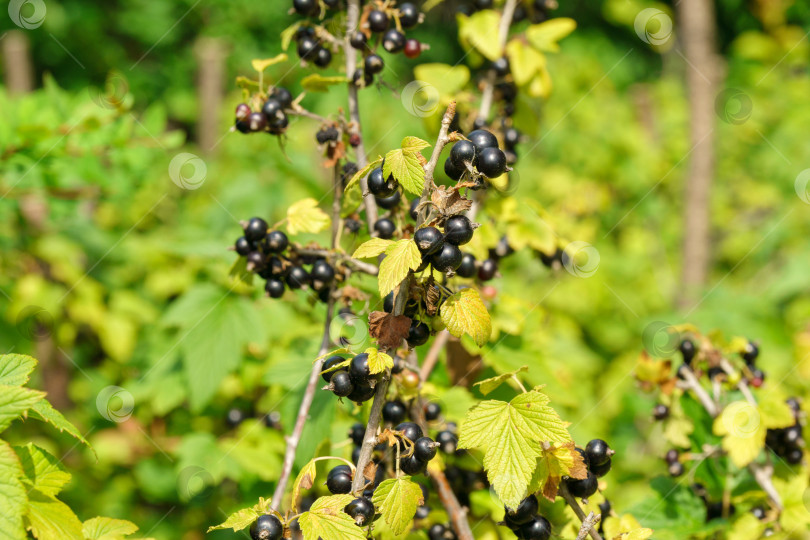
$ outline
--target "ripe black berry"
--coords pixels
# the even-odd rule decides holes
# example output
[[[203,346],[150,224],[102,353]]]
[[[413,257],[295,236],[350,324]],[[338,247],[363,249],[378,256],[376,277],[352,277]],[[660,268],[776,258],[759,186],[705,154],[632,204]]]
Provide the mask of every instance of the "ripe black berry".
[[[340,370],[333,372],[330,383],[331,384],[331,388],[334,394],[340,397],[348,397],[354,390],[354,385],[350,376],[345,370]]]
[[[473,229],[470,221],[465,215],[457,215],[449,218],[445,224],[445,240],[450,243],[456,246],[462,245],[467,243],[473,238]]]
[[[669,415],[669,407],[663,404],[657,404],[654,408],[653,412],[653,416],[655,420],[662,420],[666,419]]]
[[[589,460],[592,466],[597,466],[602,465],[608,461],[612,454],[609,446],[604,440],[598,439],[593,439],[586,445],[585,452],[588,454]]]
[[[351,487],[352,479],[351,475],[344,473],[340,473],[328,477],[326,482],[327,488],[333,495],[351,493]]]
[[[532,521],[520,527],[519,532],[519,538],[526,540],[548,540],[551,536],[551,525],[548,520],[541,516],[536,516]]]
[[[509,74],[510,70],[510,66],[509,61],[507,57],[502,57],[492,62],[492,68],[495,73],[498,77],[504,77]]]
[[[398,400],[385,403],[382,410],[382,416],[385,422],[393,424],[400,424],[405,418],[407,413],[407,409],[403,402]]]
[[[367,384],[363,384],[355,383],[355,387],[353,392],[346,397],[353,402],[359,403],[363,403],[367,401],[373,397],[375,393],[375,388]]]
[[[324,4],[329,8],[334,8],[338,6],[340,2],[340,0],[323,0]]]
[[[507,256],[514,253],[514,249],[508,244],[508,240],[504,235],[499,241],[497,245],[493,248],[489,250],[489,257],[498,260]]]
[[[250,219],[245,227],[245,237],[252,242],[257,242],[263,239],[267,231],[268,226],[264,219],[254,217]]]
[[[239,237],[234,245],[237,253],[242,256],[246,256],[253,248],[251,242],[244,237]]]
[[[246,255],[247,267],[251,272],[252,270],[259,269],[264,267],[265,259],[264,255],[257,251],[252,251]]]
[[[452,160],[448,157],[444,165],[444,172],[450,179],[458,181],[463,175],[467,168],[458,167],[452,163]]]
[[[432,525],[428,531],[428,536],[429,540],[441,540],[445,539],[445,534],[448,528],[441,524],[436,524]]]
[[[289,120],[286,114],[280,113],[276,115],[276,117],[270,120],[268,125],[270,133],[277,134],[282,134],[289,124]]]
[[[324,260],[320,259],[313,264],[311,275],[314,290],[320,290],[331,284],[335,276],[335,270]]]
[[[761,387],[764,382],[766,376],[764,372],[758,368],[751,368],[751,377],[747,380],[751,387],[757,388]]]
[[[440,250],[431,257],[431,262],[437,271],[444,272],[457,269],[461,264],[463,254],[457,246],[449,242],[445,242]]]
[[[489,178],[496,178],[501,175],[506,171],[506,156],[503,151],[496,147],[494,148],[486,148],[481,151],[478,157],[477,169],[480,173]]]
[[[312,37],[304,37],[298,41],[297,52],[300,58],[307,60],[312,59],[317,53],[320,46],[318,40]]]
[[[293,266],[288,273],[286,280],[288,286],[292,289],[299,289],[310,283],[310,275],[302,266]]]
[[[569,492],[575,497],[580,498],[586,498],[594,494],[598,488],[598,482],[597,478],[593,473],[589,472],[586,479],[577,479],[569,478],[565,481]]]
[[[372,75],[378,74],[383,70],[384,66],[384,62],[382,58],[378,55],[374,54],[369,54],[366,58],[364,62],[364,67],[365,73]]]
[[[421,43],[417,40],[412,38],[405,41],[404,50],[404,55],[408,58],[412,59],[416,58],[420,55],[422,51],[422,47]]]
[[[396,231],[396,226],[393,221],[387,218],[381,218],[375,223],[374,228],[380,238],[385,239],[391,239]]]
[[[474,0],[473,3],[474,7],[479,10],[489,9],[492,8],[493,4],[493,0]]]
[[[399,191],[396,191],[392,196],[384,198],[374,197],[376,202],[379,207],[387,209],[392,209],[399,205],[401,199],[401,195]]]
[[[321,67],[327,67],[331,62],[332,58],[332,54],[330,50],[324,47],[319,47],[316,52],[313,62],[316,66]]]
[[[344,225],[347,231],[352,234],[357,234],[360,230],[363,224],[359,220],[351,218],[344,219]]]
[[[678,477],[684,474],[685,469],[682,463],[676,461],[668,465],[668,470],[669,474],[673,477]]]
[[[759,520],[763,520],[766,516],[766,513],[763,507],[758,506],[751,509],[751,513]]]
[[[365,34],[359,31],[355,31],[350,37],[350,45],[354,48],[360,50],[364,49],[367,44],[367,39]]]
[[[239,425],[246,418],[246,414],[240,409],[236,408],[232,408],[228,410],[226,417],[226,423],[231,427],[235,427]]]
[[[295,10],[299,15],[306,16],[312,15],[316,10],[318,5],[317,0],[293,0],[293,6]]]
[[[796,424],[785,429],[782,433],[782,440],[783,444],[790,445],[794,445],[798,443],[802,438],[802,428],[800,424]]]
[[[467,137],[474,145],[478,154],[479,154],[486,148],[498,148],[498,143],[497,138],[490,132],[482,129],[478,129],[471,132]]]
[[[798,447],[794,447],[789,449],[785,455],[785,459],[787,463],[793,465],[797,465],[801,463],[803,458],[803,453],[802,449]]]
[[[383,169],[380,167],[371,171],[368,178],[368,190],[377,197],[389,197],[395,193],[399,185],[391,174],[386,180],[383,173]]]
[[[353,75],[352,80],[354,85],[360,87],[365,87],[370,86],[373,82],[373,75],[364,71],[363,69],[356,69]]]
[[[437,450],[433,440],[428,437],[421,437],[414,442],[414,456],[421,461],[427,462],[435,457]]]
[[[345,360],[343,357],[335,355],[336,356],[331,356],[324,361],[322,365],[322,377],[325,382],[329,383],[332,377],[335,372],[326,372],[327,370],[344,361]]]
[[[520,525],[527,523],[534,518],[538,510],[538,500],[534,495],[530,495],[522,500],[516,509],[512,511],[505,507],[505,511],[507,512],[510,521],[515,524]]]
[[[368,21],[369,27],[372,32],[383,32],[388,26],[388,17],[386,13],[382,11],[378,10],[374,10],[369,13],[368,17]]]
[[[284,528],[280,520],[275,515],[265,514],[257,518],[250,527],[250,535],[252,540],[278,540],[282,538]]]
[[[270,96],[273,99],[277,100],[285,109],[290,107],[292,103],[292,95],[288,89],[281,87],[275,87],[272,92]]]
[[[246,134],[250,132],[250,127],[247,121],[237,120],[235,123],[235,128],[241,133]]]
[[[591,472],[598,478],[605,476],[610,470],[612,465],[612,460],[608,459],[606,462],[600,465],[596,465],[590,464],[589,471]]]
[[[276,230],[268,232],[265,241],[265,245],[268,251],[275,253],[280,253],[286,250],[289,244],[288,238],[284,232]]]
[[[414,475],[423,473],[426,469],[428,463],[419,459],[414,455],[400,460],[400,468],[402,472],[408,475]]]
[[[423,345],[430,339],[430,327],[426,324],[417,320],[413,320],[409,329],[407,340],[408,345],[412,348]]]
[[[450,152],[449,158],[455,167],[462,170],[466,169],[465,161],[474,165],[476,158],[476,147],[471,141],[461,140],[454,144]]]
[[[483,261],[478,271],[478,276],[481,281],[488,281],[494,278],[498,268],[497,262],[493,259],[487,259]]]
[[[362,526],[371,522],[375,512],[373,503],[367,497],[360,497],[355,499],[344,508],[345,512],[354,519],[357,525]]]
[[[241,103],[237,105],[235,112],[235,116],[238,121],[243,121],[247,120],[251,112],[250,108],[246,103]]]
[[[517,129],[513,127],[508,127],[504,132],[504,141],[507,148],[513,149],[520,141],[520,133]]]
[[[473,123],[473,129],[475,130],[479,130],[487,126],[487,122],[485,118],[481,117],[476,117]]]
[[[362,445],[365,434],[366,428],[362,423],[356,423],[352,425],[348,434],[354,444],[358,446]]]
[[[680,351],[682,354],[684,363],[690,363],[694,357],[696,353],[696,349],[694,343],[688,339],[684,339],[679,346]]]
[[[349,465],[342,464],[334,467],[327,473],[327,478],[332,477],[343,474],[351,476],[353,471]]]
[[[430,507],[423,505],[418,507],[415,514],[414,519],[418,520],[425,519],[427,518],[430,512]]]
[[[413,442],[420,438],[423,434],[421,429],[416,423],[412,422],[404,422],[397,425],[393,430],[402,432],[402,436],[408,439]]]
[[[370,375],[370,371],[367,353],[361,353],[352,358],[349,368],[349,372],[353,380],[357,383],[363,383],[367,381]]]
[[[444,241],[444,238],[441,232],[435,227],[424,227],[417,230],[414,235],[413,239],[423,256],[431,255],[437,251],[442,245]]]
[[[449,454],[454,454],[457,448],[458,439],[456,435],[450,430],[445,430],[439,432],[436,437],[436,442],[440,443],[440,450],[444,453]]]
[[[468,253],[464,253],[462,257],[462,261],[456,272],[458,276],[466,278],[473,278],[476,274],[476,260],[473,255]]]
[[[269,297],[276,299],[284,295],[285,287],[284,282],[279,279],[275,278],[268,278],[265,284],[265,290]]]
[[[678,450],[674,449],[670,449],[665,455],[665,458],[664,458],[667,463],[673,463],[678,461],[679,459],[679,454]]]
[[[746,345],[746,347],[742,355],[743,358],[748,365],[752,365],[756,360],[759,354],[759,349],[757,345],[750,341]]]
[[[437,420],[441,414],[441,407],[438,403],[432,402],[427,402],[424,407],[424,412],[425,418],[428,422]]]
[[[272,98],[267,100],[264,104],[262,108],[262,112],[269,121],[276,117],[279,114],[283,114],[283,108],[281,104],[278,100]]]
[[[405,46],[406,39],[404,34],[393,28],[386,31],[382,39],[383,48],[390,53],[394,54],[402,51]]]
[[[419,9],[412,3],[407,2],[399,5],[399,22],[404,29],[408,29],[413,27],[418,23],[419,17]]]

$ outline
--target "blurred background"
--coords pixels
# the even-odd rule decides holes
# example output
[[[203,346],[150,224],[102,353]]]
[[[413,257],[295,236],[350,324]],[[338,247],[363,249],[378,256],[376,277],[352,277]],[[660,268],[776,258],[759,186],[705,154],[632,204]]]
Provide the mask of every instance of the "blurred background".
[[[240,234],[238,220],[257,215],[278,222],[289,204],[308,195],[320,200],[329,185],[328,173],[320,166],[312,119],[293,119],[283,150],[274,137],[232,134],[233,108],[242,98],[234,77],[251,74],[250,60],[279,54],[281,31],[295,21],[285,1],[207,0],[25,2],[22,18],[0,16],[3,84],[0,95],[0,348],[36,356],[42,366],[35,384],[89,439],[99,456],[34,424],[14,424],[9,437],[33,440],[62,458],[75,477],[62,497],[84,520],[97,514],[130,519],[155,538],[202,539],[208,526],[270,494],[282,462],[284,430],[291,426],[321,333],[323,309],[301,294],[279,303],[233,283],[227,274],[237,255],[226,250]],[[637,390],[632,373],[640,350],[655,347],[659,327],[687,322],[760,341],[762,368],[776,384],[810,348],[810,243],[810,146],[806,144],[810,113],[810,3],[788,0],[717,0],[714,4],[712,58],[698,56],[707,84],[702,92],[688,68],[695,57],[683,43],[678,6],[639,0],[562,0],[554,15],[574,18],[579,27],[548,60],[554,87],[537,124],[522,127],[530,140],[519,147],[516,196],[538,202],[559,237],[589,243],[598,253],[598,267],[586,277],[547,268],[533,250],[520,250],[503,263],[494,313],[496,331],[508,334],[483,355],[486,374],[530,364],[529,381],[544,385],[579,442],[602,436],[618,451],[611,476],[614,508],[625,511],[649,495],[649,478],[666,473],[660,457],[665,445],[651,418],[652,400]],[[384,86],[361,91],[361,109],[368,152],[376,155],[396,146],[405,134],[433,140],[434,132],[403,108],[397,90],[412,80],[416,62],[456,63],[464,54],[450,26],[459,2],[446,1],[412,35],[431,46],[417,61],[389,56]],[[320,435],[331,432],[332,452],[350,453],[346,433],[358,412],[319,393],[299,453],[299,465],[323,447]],[[707,157],[689,127],[698,122],[711,140],[708,198],[688,188],[697,154]],[[650,43],[666,29],[640,34],[634,23],[644,9],[654,9],[674,21],[671,39]],[[264,77],[299,93],[302,74],[293,50],[290,61],[270,67]],[[167,172],[174,157],[189,152],[201,185],[182,190]],[[304,105],[325,116],[346,105],[345,89],[339,85],[328,94],[307,94]],[[461,387],[436,395],[450,418],[460,417],[478,394]],[[810,365],[799,364],[798,375],[782,382],[788,392],[806,385]],[[709,234],[692,228],[705,204]],[[707,114],[694,110],[695,100],[710,101]],[[439,368],[436,381],[452,376]]]

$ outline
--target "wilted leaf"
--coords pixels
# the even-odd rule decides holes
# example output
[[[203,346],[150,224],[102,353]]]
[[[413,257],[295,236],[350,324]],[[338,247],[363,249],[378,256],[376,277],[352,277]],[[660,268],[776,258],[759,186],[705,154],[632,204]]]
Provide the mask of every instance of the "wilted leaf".
[[[394,316],[394,314],[377,311],[375,311],[369,314],[369,332],[372,338],[376,339],[380,348],[385,349],[391,349],[399,347],[403,340],[407,338],[411,323],[411,319],[403,315]]]

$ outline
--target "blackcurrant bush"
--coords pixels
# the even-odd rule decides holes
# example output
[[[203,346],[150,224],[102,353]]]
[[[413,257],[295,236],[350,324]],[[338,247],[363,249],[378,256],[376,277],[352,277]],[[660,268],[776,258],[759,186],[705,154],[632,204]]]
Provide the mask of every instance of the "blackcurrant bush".
[[[466,166],[465,163],[468,162],[475,165],[476,159],[476,147],[471,141],[465,140],[460,140],[454,144],[450,152],[449,158],[454,166],[459,169],[465,170]]]
[[[284,283],[282,280],[275,278],[268,278],[265,284],[265,290],[269,297],[275,299],[279,298],[284,295],[285,287]]]
[[[395,425],[404,421],[407,414],[407,409],[405,405],[402,401],[396,400],[385,403],[382,410],[382,416],[384,421]]]
[[[380,238],[385,239],[391,239],[396,231],[396,226],[393,221],[387,218],[381,218],[375,223],[374,228]]]
[[[585,452],[588,454],[589,460],[592,466],[597,466],[602,465],[610,459],[612,452],[608,444],[604,440],[598,439],[593,439],[586,445]]]
[[[395,54],[403,50],[405,46],[406,39],[404,34],[393,28],[388,30],[387,30],[383,36],[382,43],[385,50],[390,53]]]
[[[335,355],[336,356],[331,356],[324,361],[322,365],[322,377],[325,382],[329,383],[335,371],[327,372],[327,370],[344,361],[345,358]]]
[[[348,397],[355,389],[351,378],[345,370],[338,370],[333,373],[331,379],[330,384],[335,395],[341,397]]]
[[[384,66],[384,62],[382,58],[378,55],[374,54],[369,54],[366,58],[364,62],[364,70],[366,74],[374,75],[379,73],[383,70]]]
[[[752,365],[756,360],[759,354],[759,349],[757,345],[750,341],[746,345],[745,349],[742,355],[743,358],[747,364]]]
[[[579,498],[586,498],[596,493],[598,486],[598,482],[597,478],[593,473],[589,472],[587,478],[583,479],[578,479],[568,478],[566,481],[566,485],[572,496]]]
[[[286,250],[289,244],[288,236],[283,231],[274,230],[267,233],[265,241],[265,245],[268,251],[272,253],[280,253]]]
[[[237,105],[235,112],[235,116],[238,121],[246,121],[251,113],[251,109],[246,103],[241,103]]]
[[[341,473],[327,478],[326,487],[333,495],[350,493],[351,491],[352,478],[350,474]]]
[[[524,540],[548,540],[551,536],[551,525],[548,520],[541,516],[536,516],[533,520],[520,527],[519,533],[519,537]]]
[[[512,511],[505,507],[505,511],[509,516],[511,522],[520,525],[527,523],[534,518],[538,510],[538,500],[534,495],[530,495],[522,500],[516,509]]]
[[[449,430],[439,431],[436,437],[436,442],[440,443],[439,449],[446,454],[454,454],[457,448],[458,440],[456,434]]]
[[[404,55],[408,58],[413,59],[419,57],[422,51],[422,47],[421,43],[417,40],[412,38],[406,40],[404,46]]]
[[[383,169],[380,167],[372,170],[368,177],[368,189],[376,197],[389,197],[395,193],[399,185],[391,174],[386,180],[383,173]]]
[[[696,348],[693,342],[689,339],[685,339],[680,342],[679,348],[682,354],[684,363],[690,363],[694,357],[696,353]]]
[[[252,242],[257,242],[263,239],[267,232],[268,225],[263,219],[256,217],[252,217],[248,222],[244,230],[246,238]]]
[[[476,167],[480,173],[489,178],[496,178],[506,172],[506,156],[503,151],[498,148],[485,148],[479,153],[478,160]]]
[[[356,423],[352,425],[348,434],[354,444],[358,446],[362,445],[365,434],[366,428],[364,424],[360,423]]]
[[[359,50],[363,50],[367,45],[367,37],[363,32],[357,31],[350,36],[350,45],[354,48]]]
[[[463,254],[457,246],[449,242],[445,242],[440,250],[431,257],[431,262],[436,270],[443,272],[457,269],[461,264]]]
[[[354,381],[357,383],[363,383],[367,381],[370,375],[370,371],[367,353],[362,353],[353,357],[349,367],[349,373]]]
[[[409,329],[407,340],[408,345],[412,348],[423,345],[430,339],[430,327],[426,324],[419,321],[413,320]]]
[[[487,259],[482,262],[480,267],[478,270],[478,276],[481,281],[488,281],[494,278],[498,269],[497,262],[493,259]]]
[[[413,3],[407,2],[399,5],[398,9],[399,11],[399,22],[404,29],[415,27],[419,20],[419,10]]]
[[[245,237],[241,237],[237,239],[234,245],[235,249],[238,254],[242,256],[246,256],[253,248],[250,241]]]
[[[275,87],[272,92],[270,96],[273,99],[277,100],[281,104],[283,108],[290,108],[293,100],[291,92],[287,89],[283,87]]]
[[[670,411],[669,412],[669,407],[663,404],[657,404],[653,410],[653,416],[655,420],[662,420],[666,419],[669,415]]]
[[[473,229],[470,221],[465,215],[457,215],[449,218],[446,222],[444,227],[445,231],[445,240],[450,243],[456,246],[462,245],[467,243],[473,238]]]
[[[315,54],[313,62],[316,66],[321,67],[327,67],[331,62],[332,58],[332,54],[330,50],[326,48],[321,46],[317,50]]]
[[[358,526],[363,526],[370,523],[373,517],[375,512],[373,503],[367,497],[358,497],[351,502],[343,509],[347,514],[353,518]]]
[[[399,205],[401,201],[401,195],[399,191],[396,191],[392,196],[383,198],[375,197],[375,201],[379,207],[387,209],[392,209]]]
[[[304,37],[298,41],[297,50],[299,57],[305,60],[310,60],[316,55],[320,46],[318,40],[313,37]]]
[[[448,157],[444,165],[444,171],[447,176],[451,179],[456,181],[460,179],[466,171],[466,168],[458,167],[452,163],[452,160]]]
[[[478,129],[471,132],[467,137],[467,139],[474,144],[478,155],[486,148],[498,148],[498,141],[494,134],[486,130]]]
[[[397,425],[394,429],[394,431],[402,432],[402,436],[408,439],[412,442],[414,442],[418,439],[423,436],[422,430],[416,423],[412,422],[404,422]]]
[[[610,470],[612,465],[612,460],[609,458],[606,462],[600,465],[595,465],[591,464],[589,468],[590,472],[591,472],[598,478],[605,476]]]
[[[432,402],[427,402],[424,407],[424,413],[426,421],[430,422],[436,420],[440,417],[441,413],[441,407],[438,403]]]
[[[400,461],[400,468],[402,472],[408,475],[412,475],[421,474],[425,471],[428,463],[419,459],[414,455],[411,456],[406,458],[402,458]]]
[[[492,62],[492,68],[495,73],[498,77],[504,77],[508,75],[510,71],[510,66],[509,61],[507,57],[502,57]]]
[[[257,518],[250,527],[250,536],[252,540],[278,540],[282,538],[284,530],[282,523],[275,515],[269,514],[265,514]]]
[[[388,26],[388,17],[386,13],[380,10],[372,10],[369,14],[367,19],[369,27],[372,32],[382,32],[386,30]]]
[[[436,252],[443,244],[444,238],[441,232],[436,227],[424,227],[417,230],[414,234],[413,239],[423,256],[427,256]]]
[[[293,6],[295,10],[299,15],[306,16],[312,15],[316,10],[318,6],[317,0],[293,0]]]
[[[668,470],[669,474],[673,477],[678,477],[684,474],[685,470],[683,464],[678,461],[668,464]]]
[[[302,266],[293,266],[289,271],[286,280],[288,286],[292,289],[299,289],[309,284],[310,282],[310,275]]]
[[[421,437],[414,442],[414,456],[421,461],[426,462],[432,460],[435,456],[438,448],[434,445],[434,441],[428,437]]]

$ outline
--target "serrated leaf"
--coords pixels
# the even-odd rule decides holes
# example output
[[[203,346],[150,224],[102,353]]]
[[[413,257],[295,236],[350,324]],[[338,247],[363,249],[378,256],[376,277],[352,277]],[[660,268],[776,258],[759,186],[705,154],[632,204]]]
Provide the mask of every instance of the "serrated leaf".
[[[499,375],[495,377],[489,378],[475,383],[474,386],[479,386],[479,391],[485,396],[487,395],[499,387],[505,382],[511,379],[516,375],[523,372],[528,371],[528,366],[524,365],[517,370]]]
[[[303,534],[304,540],[332,539],[349,540],[365,540],[366,536],[364,530],[355,524],[354,520],[347,514],[343,510],[347,504],[353,500],[354,496],[349,494],[320,497],[315,501],[309,511],[302,514],[298,519]]]
[[[14,449],[18,456],[25,475],[23,479],[30,489],[36,489],[46,495],[56,496],[71,479],[71,475],[64,470],[56,458],[43,449],[30,443],[25,446],[14,447]]]
[[[780,523],[784,529],[797,531],[802,530],[806,530],[810,524],[810,513],[807,509],[807,495],[809,487],[807,475],[803,474],[797,474],[785,479],[774,477],[772,480],[775,488],[782,498],[783,510],[779,518]]]
[[[484,346],[489,339],[492,331],[491,318],[477,290],[470,288],[461,290],[448,298],[442,306],[440,312],[441,318],[450,333],[457,338],[466,333],[471,336],[479,347]]]
[[[367,175],[373,169],[378,167],[381,162],[382,164],[382,158],[380,158],[371,162],[357,172],[349,181],[344,189],[344,193],[348,192],[351,189],[356,185],[358,185],[361,179]]]
[[[0,522],[0,537],[13,539],[26,538],[23,522],[23,518],[27,501],[26,491],[20,479],[23,475],[23,471],[17,455],[9,444],[0,439],[0,506],[2,518]]]
[[[382,372],[393,367],[393,359],[389,355],[374,348],[369,348],[364,351],[368,356],[368,360],[369,370],[372,375]]]
[[[313,362],[313,365],[316,361],[327,358],[331,356],[347,354],[352,354],[352,351],[348,348],[342,347],[323,354],[316,358]]]
[[[400,535],[406,531],[412,522],[418,506],[424,503],[422,491],[419,485],[411,480],[410,476],[404,476],[399,478],[384,480],[375,490],[372,498],[376,511],[380,513],[395,535]]]
[[[298,30],[302,25],[301,21],[299,21],[294,23],[282,31],[280,35],[281,43],[281,48],[286,51],[289,47],[289,46]]]
[[[37,364],[37,360],[27,355],[11,354],[0,355],[0,384],[11,386],[21,386],[28,382],[30,373],[33,371]]]
[[[385,296],[396,288],[408,275],[409,271],[417,269],[421,263],[421,255],[415,243],[412,239],[404,239],[396,242],[388,247],[385,252],[386,256],[382,261],[379,268],[378,283],[379,292],[381,297]]]
[[[302,79],[301,84],[304,90],[308,92],[328,92],[330,86],[341,84],[345,84],[349,80],[343,76],[323,76],[314,72]]]
[[[0,432],[4,430],[11,424],[13,420],[19,417],[33,406],[44,398],[45,393],[18,386],[0,385]]]
[[[468,17],[461,15],[457,16],[459,40],[464,44],[468,44],[473,47],[481,54],[491,61],[499,59],[503,54],[500,42],[498,29],[500,24],[500,14],[493,10],[481,10]]]
[[[70,422],[44,398],[32,406],[28,413],[33,417],[37,418],[50,424],[61,432],[65,432],[72,436],[90,448],[90,445],[75,426]]]
[[[287,60],[287,54],[282,53],[272,58],[266,59],[253,59],[251,62],[253,69],[260,73],[264,71],[267,67]]]
[[[292,508],[294,512],[298,512],[298,501],[301,491],[310,489],[315,481],[317,468],[315,460],[310,460],[301,470],[295,480],[292,493]]]
[[[82,523],[70,508],[62,502],[46,495],[36,490],[31,490],[28,495],[28,505],[25,519],[28,527],[38,540],[51,540],[82,539]]]
[[[82,526],[82,531],[86,540],[122,540],[125,536],[136,533],[139,527],[130,521],[104,517],[95,517],[85,521]]]
[[[555,52],[559,51],[559,46],[557,42],[571,33],[575,30],[577,25],[575,20],[563,17],[558,17],[530,26],[526,32],[526,37],[533,47],[542,51]]]
[[[403,151],[412,152],[418,152],[422,150],[431,146],[428,142],[421,139],[417,137],[411,136],[406,136],[401,143],[401,147]]]
[[[511,69],[515,83],[519,86],[523,86],[529,82],[535,75],[540,70],[545,67],[546,63],[545,56],[540,52],[532,48],[519,39],[514,39],[507,44],[506,49],[506,54],[509,60]]]
[[[318,206],[318,202],[312,198],[306,198],[295,203],[288,208],[287,213],[287,229],[290,234],[294,235],[302,232],[307,233],[317,233],[329,227],[331,220],[329,216],[322,210]]]
[[[391,174],[407,192],[416,195],[421,195],[424,187],[425,177],[425,172],[419,157],[422,155],[415,151],[400,149],[395,149],[386,154],[383,166],[383,174],[387,179]]]
[[[461,427],[458,448],[481,448],[484,452],[484,466],[489,480],[502,502],[510,508],[515,508],[525,496],[537,465],[537,460],[542,454],[541,441],[557,444],[568,443],[571,439],[564,423],[550,406],[548,397],[535,389],[517,396],[508,403],[494,400],[483,401],[468,411]]]
[[[543,450],[537,461],[537,466],[527,491],[531,493],[542,491],[543,496],[552,503],[556,498],[560,482],[563,476],[567,476],[578,479],[586,478],[588,472],[581,454],[575,450],[574,442],[570,441],[557,447],[553,446]]]
[[[235,533],[250,526],[263,512],[262,512],[254,507],[241,509],[229,515],[224,522],[214,526],[210,526],[207,531],[208,532],[221,529],[232,529]]]
[[[379,238],[372,238],[359,246],[355,251],[352,257],[356,259],[369,258],[375,258],[385,252],[395,241]]]
[[[758,408],[762,421],[767,429],[777,429],[789,427],[795,424],[795,420],[793,412],[786,402],[779,396],[773,393],[762,396],[759,400]]]

